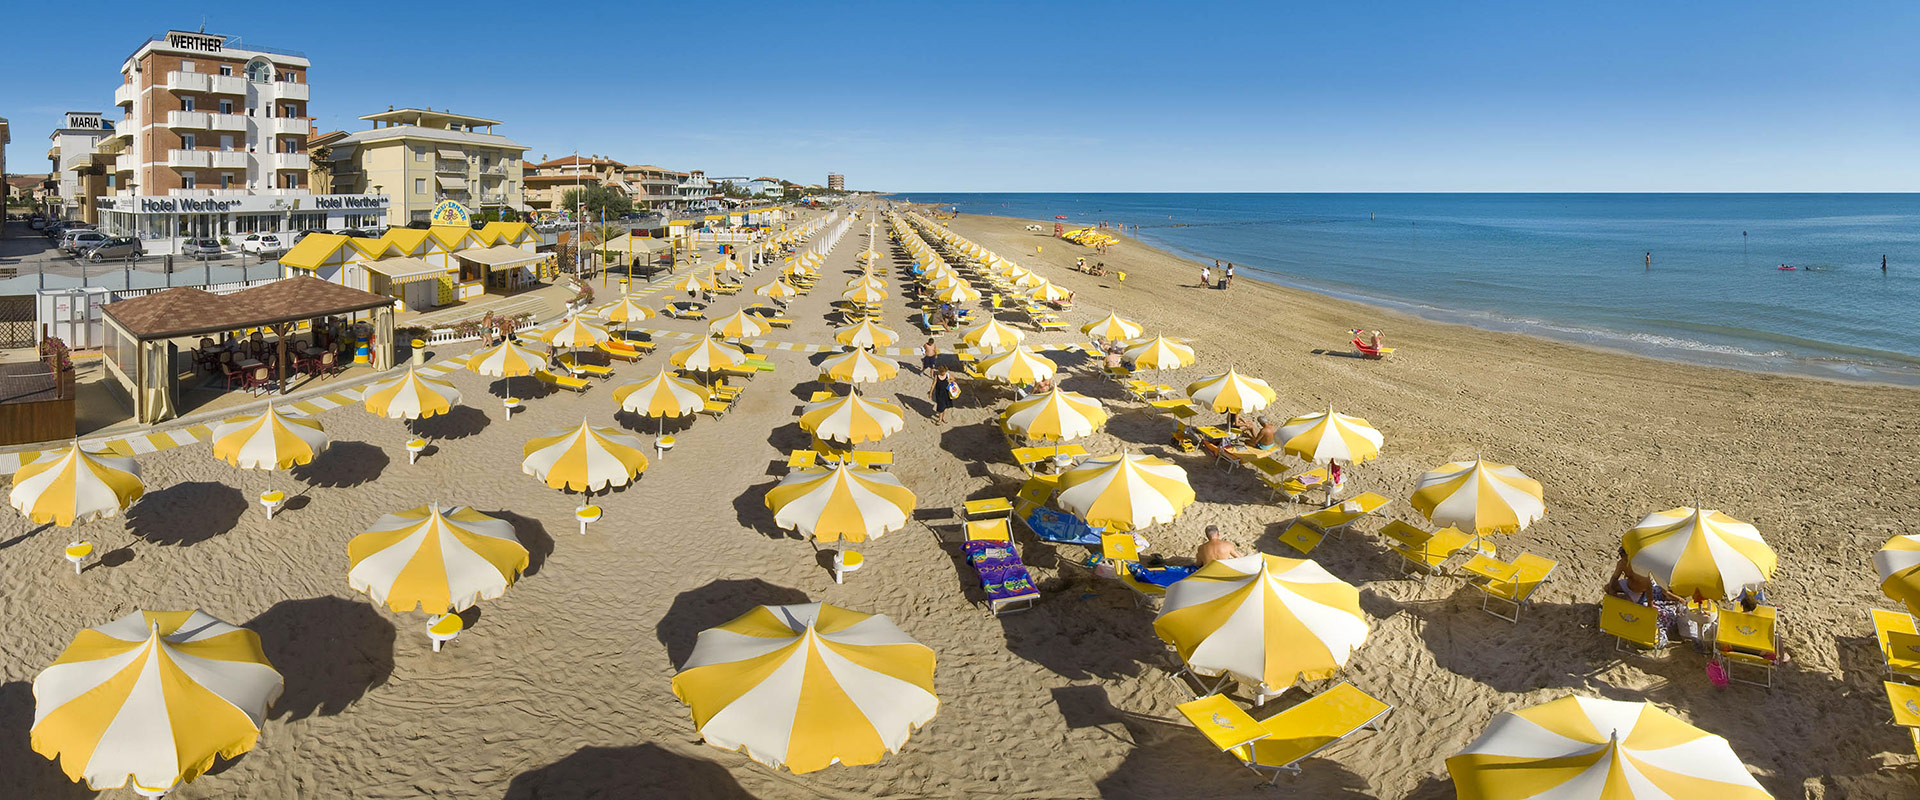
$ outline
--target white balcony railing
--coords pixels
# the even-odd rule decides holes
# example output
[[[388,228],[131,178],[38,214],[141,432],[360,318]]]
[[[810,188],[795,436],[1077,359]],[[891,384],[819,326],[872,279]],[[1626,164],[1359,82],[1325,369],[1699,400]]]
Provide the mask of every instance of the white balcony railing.
[[[310,98],[310,89],[308,84],[279,81],[272,84],[275,97],[281,100],[295,100],[304,101]]]
[[[169,71],[166,78],[166,87],[169,91],[182,92],[211,93],[211,75],[207,73],[176,71]]]
[[[116,88],[114,94],[115,106],[125,106],[133,103],[137,92],[137,86],[134,84],[124,84]]]
[[[246,128],[246,117],[238,114],[197,111],[168,111],[168,127],[179,129],[221,131],[219,132],[244,132]]]
[[[168,191],[169,196],[182,197],[211,198],[242,198],[253,194],[245,189],[232,188],[224,189],[210,189],[194,188],[192,189],[172,189]]]
[[[138,130],[138,125],[136,120],[130,119],[123,119],[114,122],[114,136],[131,139]]]
[[[207,168],[211,166],[211,157],[214,151],[194,150],[182,150],[176,149],[168,151],[167,166],[175,168]]]
[[[248,155],[243,151],[233,150],[231,151],[211,151],[211,156],[209,160],[209,165],[214,168],[229,169],[248,169]]]
[[[310,168],[310,155],[303,153],[273,153],[266,157],[268,168],[275,170],[296,170],[305,171]]]
[[[310,134],[312,130],[311,122],[305,118],[293,117],[275,117],[266,119],[263,126],[270,135],[296,135],[305,136]]]
[[[118,173],[135,171],[138,165],[137,157],[131,153],[123,153],[116,156],[114,164],[114,171]]]

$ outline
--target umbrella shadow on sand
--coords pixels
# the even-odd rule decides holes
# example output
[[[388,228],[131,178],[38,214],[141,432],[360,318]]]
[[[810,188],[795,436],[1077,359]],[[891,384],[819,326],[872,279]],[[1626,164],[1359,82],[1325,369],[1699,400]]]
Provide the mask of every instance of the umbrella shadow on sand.
[[[690,656],[699,633],[730,621],[761,605],[781,605],[806,603],[811,600],[806,593],[797,589],[779,586],[755,578],[718,580],[678,594],[656,627],[656,635],[666,651],[672,667],[677,669]]]
[[[249,508],[249,499],[238,489],[223,483],[211,482],[189,482],[171,485],[148,493],[126,511],[126,524],[130,533],[153,544],[179,546],[191,546],[233,529]]]
[[[409,430],[416,435],[432,440],[446,440],[466,438],[481,433],[490,423],[490,417],[478,408],[457,405],[449,412],[407,423]]]
[[[513,527],[517,539],[529,552],[529,564],[522,573],[522,577],[531,577],[539,573],[546,559],[554,551],[554,541],[541,521],[506,511],[484,511],[480,512],[507,522]]]
[[[739,524],[744,527],[776,540],[807,538],[796,531],[781,530],[776,523],[773,513],[766,505],[765,499],[768,492],[780,483],[778,479],[750,487],[736,497],[733,502]]]
[[[270,717],[298,720],[317,715],[328,716],[340,713],[373,689],[385,684],[394,669],[395,626],[369,603],[330,596],[278,602],[245,625],[260,635],[266,656],[285,678],[285,691],[270,710]]]
[[[28,734],[33,722],[35,706],[31,685],[28,681],[12,681],[0,685],[0,730],[8,731],[13,740],[7,747],[0,747],[0,776],[5,776],[7,796],[45,800],[61,800],[65,798],[88,798],[96,795],[82,783],[75,782],[68,778],[57,763],[40,755],[28,746]]]
[[[675,797],[690,800],[752,800],[755,796],[743,789],[726,767],[716,762],[680,753],[652,743],[620,747],[586,747],[552,763],[515,776],[505,792],[504,800],[565,800],[597,798]]]
[[[365,442],[353,441],[340,441],[332,444],[327,451],[317,456],[307,464],[293,467],[289,472],[291,476],[315,488],[349,488],[377,480],[391,460],[382,448]]]

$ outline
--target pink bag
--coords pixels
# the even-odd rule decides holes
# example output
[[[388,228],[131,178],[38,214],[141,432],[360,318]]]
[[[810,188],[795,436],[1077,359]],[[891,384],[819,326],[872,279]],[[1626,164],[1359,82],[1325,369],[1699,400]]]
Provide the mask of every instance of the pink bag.
[[[1707,661],[1706,666],[1706,674],[1715,687],[1722,688],[1730,686],[1730,680],[1723,665],[1717,661]]]

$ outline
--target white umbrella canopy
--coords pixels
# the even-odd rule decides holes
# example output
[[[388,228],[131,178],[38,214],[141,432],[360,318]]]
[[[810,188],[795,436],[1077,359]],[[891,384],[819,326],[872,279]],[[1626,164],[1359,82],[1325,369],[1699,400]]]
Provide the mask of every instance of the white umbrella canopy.
[[[1174,645],[1190,668],[1200,675],[1230,674],[1246,684],[1262,686],[1269,693],[1282,691],[1300,681],[1330,679],[1367,637],[1370,628],[1360,607],[1358,589],[1338,579],[1312,560],[1254,554],[1215,561],[1169,587],[1163,608],[1153,626],[1160,638]]]
[[[1006,383],[1026,385],[1054,377],[1058,372],[1057,364],[1024,346],[1017,346],[1012,350],[980,360],[976,363],[980,374],[990,379]]]
[[[1544,515],[1543,486],[1514,466],[1477,460],[1451,462],[1422,475],[1410,503],[1437,525],[1454,527],[1469,534],[1512,533],[1520,531]]]
[[[1164,459],[1144,454],[1129,453],[1090,459],[1060,476],[1058,500],[1062,508],[1075,514],[1092,526],[1109,528],[1118,531],[1132,531],[1171,521],[1196,499],[1184,469]]]
[[[1385,438],[1363,418],[1337,413],[1330,408],[1324,412],[1298,416],[1288,420],[1278,431],[1278,439],[1286,452],[1312,463],[1337,463],[1350,465],[1365,462],[1377,456]]]
[[[891,473],[871,471],[844,464],[824,470],[799,470],[791,473],[767,493],[764,503],[774,512],[776,525],[785,530],[794,530],[823,542],[861,542],[904,527],[916,505],[917,497]]]
[[[9,495],[10,504],[37,524],[52,523],[66,527],[115,516],[145,494],[139,468],[134,459],[110,455],[101,450],[88,450],[76,441],[67,450],[45,453],[20,468],[14,475],[14,485]]]
[[[1649,703],[1610,700],[1569,695],[1550,702],[1497,715],[1481,735],[1458,754],[1445,760],[1460,800],[1508,800],[1514,798],[1539,798],[1543,800],[1674,800],[1681,797],[1720,800],[1760,800],[1773,797],[1761,787],[1724,738],[1706,732]]]

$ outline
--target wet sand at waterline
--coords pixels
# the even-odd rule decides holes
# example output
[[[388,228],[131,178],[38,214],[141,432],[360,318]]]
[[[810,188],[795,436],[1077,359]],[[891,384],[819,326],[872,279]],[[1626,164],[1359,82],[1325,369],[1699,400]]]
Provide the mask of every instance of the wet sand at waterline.
[[[1179,719],[1167,656],[1129,590],[1073,565],[1084,549],[1021,541],[1046,595],[1034,611],[996,619],[983,612],[970,570],[919,521],[866,545],[867,566],[835,586],[814,544],[774,530],[761,498],[785,471],[785,451],[807,445],[794,411],[817,386],[809,355],[767,348],[778,371],[753,379],[732,415],[667,424],[679,445],[632,486],[599,499],[607,515],[582,537],[570,513],[579,501],[520,473],[521,447],[533,435],[587,421],[626,426],[650,442],[656,422],[616,414],[611,387],[661,368],[673,341],[584,394],[539,396],[511,421],[502,417],[499,381],[456,371],[467,405],[449,417],[403,425],[350,406],[321,414],[335,448],[292,475],[237,471],[192,445],[141,457],[149,493],[126,516],[82,529],[108,558],[79,577],[59,557],[67,530],[38,531],[11,511],[1,524],[0,771],[20,798],[88,797],[27,745],[32,680],[79,630],[142,608],[197,608],[259,632],[288,685],[254,751],[175,793],[175,798],[1000,797],[1260,797],[1256,778]],[[1481,613],[1479,596],[1456,579],[1401,581],[1395,559],[1369,534],[1330,539],[1313,556],[1360,589],[1373,631],[1340,677],[1397,707],[1384,729],[1307,761],[1281,797],[1451,797],[1443,760],[1475,737],[1495,713],[1573,692],[1655,702],[1726,738],[1776,796],[1887,797],[1913,791],[1912,758],[1904,731],[1890,726],[1865,607],[1882,605],[1870,553],[1915,518],[1913,391],[1687,366],[1415,319],[1247,280],[1226,291],[1196,288],[1199,265],[1126,241],[1102,257],[1003,219],[962,217],[956,230],[1078,292],[1074,326],[1114,311],[1196,346],[1200,363],[1158,379],[1175,387],[1230,365],[1277,388],[1276,417],[1333,407],[1368,419],[1387,436],[1382,458],[1357,470],[1353,487],[1396,498],[1387,515],[1415,520],[1405,500],[1422,470],[1474,455],[1517,465],[1546,484],[1547,518],[1499,545],[1552,557],[1562,565],[1515,626]],[[883,763],[793,776],[703,744],[668,682],[699,632],[762,604],[810,600],[885,614],[936,652],[940,714]],[[1793,657],[1773,688],[1713,688],[1692,651],[1623,663],[1594,622],[1619,535],[1646,513],[1696,501],[1756,524],[1781,557],[1771,588]],[[442,653],[431,653],[422,614],[391,614],[346,587],[346,541],[384,514],[433,501],[468,505],[508,519],[534,554],[530,572]],[[1200,500],[1174,523],[1146,531],[1156,551],[1186,557],[1213,523],[1243,548],[1294,556],[1273,537],[1297,509],[1274,504],[1251,475],[1166,451],[1171,421],[1126,400],[1083,359],[1065,358],[1065,387],[1107,400],[1115,418],[1083,446],[1097,454],[1128,448],[1166,454],[1187,468]],[[924,511],[1012,491],[1018,478],[993,418],[1005,401],[969,390],[945,427],[932,424],[925,378],[908,373],[868,390],[919,411],[884,446]],[[817,290],[793,304],[794,325],[769,339],[829,344],[827,309],[864,244],[862,219],[829,257]],[[1342,357],[1349,327],[1383,327],[1399,354],[1384,363]],[[269,482],[298,496],[270,523],[251,500]],[[884,319],[915,345],[897,290]],[[407,464],[409,429],[435,440],[417,465]],[[1078,254],[1107,263],[1109,278],[1065,269]],[[757,299],[746,292],[715,302],[716,317]],[[656,329],[695,332],[705,324],[655,319]],[[1077,337],[1031,335],[1045,345]]]

